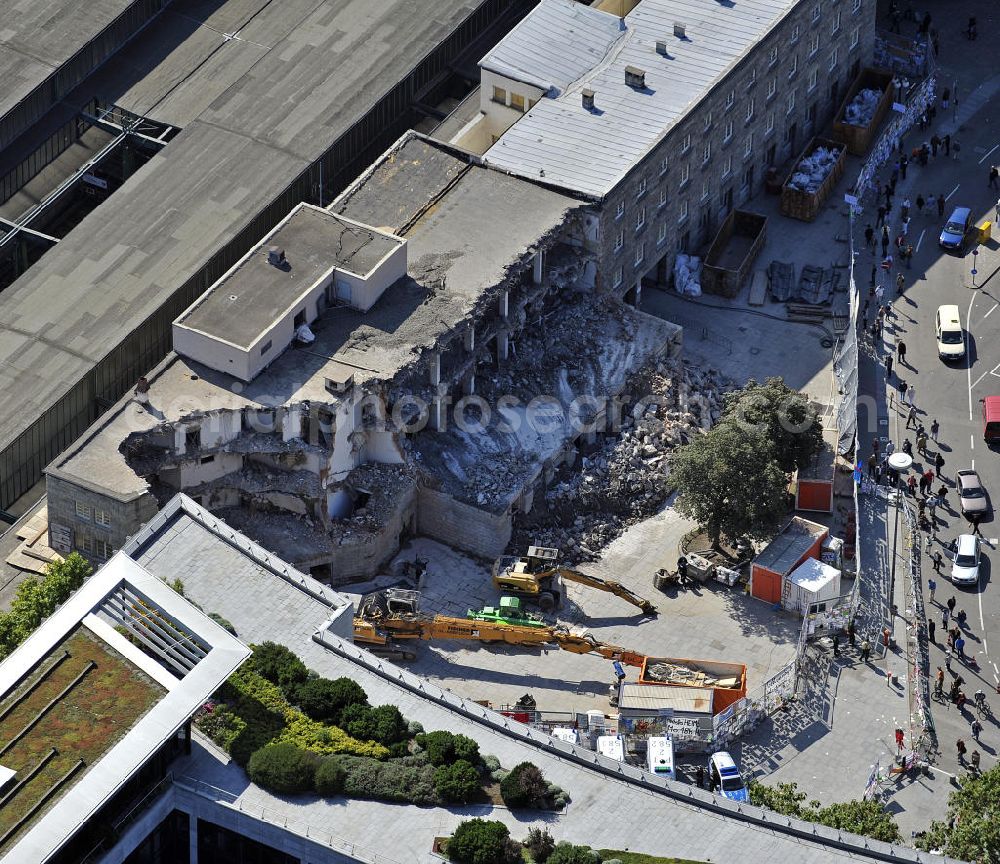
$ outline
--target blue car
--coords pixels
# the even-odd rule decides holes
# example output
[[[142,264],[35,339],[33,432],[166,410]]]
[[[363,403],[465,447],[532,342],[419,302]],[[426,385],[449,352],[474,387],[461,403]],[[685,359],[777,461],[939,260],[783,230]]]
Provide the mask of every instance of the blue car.
[[[740,802],[745,802],[749,800],[749,792],[731,755],[726,750],[712,754],[709,761],[709,776],[711,787],[719,790],[724,797]]]
[[[964,247],[966,238],[973,227],[973,216],[970,208],[962,207],[957,207],[953,211],[942,231],[939,238],[940,247],[947,250],[960,250]]]

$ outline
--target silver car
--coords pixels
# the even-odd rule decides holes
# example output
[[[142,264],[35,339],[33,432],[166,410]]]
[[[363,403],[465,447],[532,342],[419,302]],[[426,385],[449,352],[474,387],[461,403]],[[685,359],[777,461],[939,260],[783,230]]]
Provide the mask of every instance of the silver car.
[[[957,471],[957,484],[963,516],[985,515],[989,508],[987,496],[977,472],[971,469]]]

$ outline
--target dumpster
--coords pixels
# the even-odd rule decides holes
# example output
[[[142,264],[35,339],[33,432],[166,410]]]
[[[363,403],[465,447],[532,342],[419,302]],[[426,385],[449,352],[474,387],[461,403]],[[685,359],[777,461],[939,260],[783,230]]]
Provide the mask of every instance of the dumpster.
[[[867,68],[860,72],[853,82],[839,108],[833,126],[833,138],[847,145],[850,153],[863,156],[871,146],[880,125],[891,108],[893,97],[892,74],[886,71]],[[859,121],[868,121],[860,126]]]
[[[780,206],[784,215],[805,221],[813,221],[819,213],[824,202],[843,174],[846,160],[847,148],[844,144],[817,136],[810,141],[795,162],[782,188]]]
[[[726,217],[705,256],[701,279],[701,285],[704,292],[731,298],[736,296],[749,275],[752,266],[764,243],[766,235],[766,217],[756,213],[734,210]]]
[[[992,225],[991,221],[988,220],[978,227],[978,243],[987,243],[991,238],[991,229]]]

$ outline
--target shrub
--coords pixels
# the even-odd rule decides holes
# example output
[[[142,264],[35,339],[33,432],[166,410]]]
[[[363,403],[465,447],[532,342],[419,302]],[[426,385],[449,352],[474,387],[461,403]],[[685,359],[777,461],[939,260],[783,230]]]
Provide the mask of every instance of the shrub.
[[[283,645],[268,641],[253,647],[253,654],[249,665],[262,676],[273,683],[278,685],[287,696],[291,695],[297,685],[308,680],[308,669],[292,651]]]
[[[296,688],[294,701],[310,719],[339,723],[342,713],[349,705],[358,704],[367,705],[367,696],[361,686],[351,679],[342,677],[337,679],[316,678],[305,681]]]
[[[501,764],[499,758],[492,754],[488,754],[482,757],[482,761],[485,767],[491,774],[501,768]]]
[[[547,793],[547,785],[541,770],[531,762],[522,762],[517,765],[500,781],[500,792],[505,804],[512,809],[539,805],[543,803]]]
[[[337,759],[345,769],[344,792],[349,797],[410,803],[424,805],[440,803],[434,787],[434,767],[425,763],[418,757],[406,757],[388,762],[381,762],[371,758],[351,756],[342,756]]]
[[[599,854],[587,846],[574,845],[564,841],[557,844],[547,860],[547,864],[599,864],[600,860]]]
[[[474,766],[466,760],[458,760],[452,764],[439,766],[434,773],[434,788],[439,797],[445,802],[466,803],[476,796],[481,790],[480,778]]]
[[[498,821],[488,821],[476,818],[462,822],[457,828],[448,843],[447,851],[450,859],[461,864],[512,864],[522,861],[518,844],[511,840],[507,827]]]
[[[424,726],[419,722],[414,720],[410,720],[407,725],[408,731],[410,735],[415,736],[424,732]]]
[[[456,735],[446,731],[435,731],[416,736],[416,743],[426,751],[429,761],[436,766],[450,764],[458,760],[462,760],[474,764],[478,764],[480,760],[478,745],[474,740],[462,735]]]
[[[198,718],[197,725],[201,731],[229,753],[233,743],[246,727],[246,722],[231,710],[227,704],[217,704],[210,712],[206,712]]]
[[[355,703],[345,708],[341,715],[341,725],[353,738],[375,741],[385,746],[402,741],[407,737],[406,723],[398,709],[393,705],[384,705],[373,707],[363,704]]]
[[[254,752],[249,760],[247,771],[252,781],[271,791],[290,794],[303,793],[314,789],[318,757],[314,754],[288,743],[269,744]]]
[[[554,839],[547,829],[534,827],[530,829],[527,837],[523,843],[523,845],[528,851],[536,864],[545,864],[555,847]]]
[[[327,757],[320,762],[316,770],[314,780],[315,790],[320,796],[329,797],[341,794],[344,790],[346,771],[336,757]]]
[[[214,621],[234,636],[238,635],[236,629],[228,620],[218,613],[214,612],[208,614],[209,618]]]

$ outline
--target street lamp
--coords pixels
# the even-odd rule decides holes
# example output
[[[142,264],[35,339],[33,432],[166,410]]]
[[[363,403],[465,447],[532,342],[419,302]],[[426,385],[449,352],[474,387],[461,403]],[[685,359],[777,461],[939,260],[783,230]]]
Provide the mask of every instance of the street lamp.
[[[891,609],[893,607],[894,587],[897,555],[899,516],[902,498],[902,475],[909,470],[913,463],[913,457],[902,451],[896,451],[889,456],[887,462],[889,467],[894,473],[896,478],[895,487],[896,510],[895,514],[889,592],[888,600]]]

